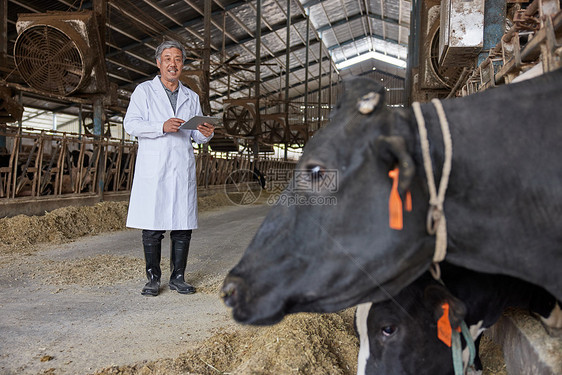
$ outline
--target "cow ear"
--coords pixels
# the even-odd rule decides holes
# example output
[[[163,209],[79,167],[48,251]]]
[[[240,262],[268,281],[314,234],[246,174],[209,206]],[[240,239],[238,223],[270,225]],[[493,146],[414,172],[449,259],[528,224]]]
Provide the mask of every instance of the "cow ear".
[[[396,162],[398,163],[399,173],[398,192],[402,195],[408,190],[415,173],[415,168],[413,160],[409,154],[406,146],[406,142],[402,136],[388,136],[380,135],[376,141],[376,146],[380,157],[387,161]]]
[[[449,304],[449,320],[452,328],[455,329],[460,326],[466,315],[466,307],[464,303],[453,295],[442,285],[430,285],[425,290],[425,300],[433,313],[434,320],[437,322],[443,315],[443,310],[442,306],[445,302]]]
[[[357,104],[357,108],[360,113],[366,115],[371,113],[377,109],[384,107],[383,103],[384,99],[384,88],[374,91],[368,93],[364,95],[358,100]]]

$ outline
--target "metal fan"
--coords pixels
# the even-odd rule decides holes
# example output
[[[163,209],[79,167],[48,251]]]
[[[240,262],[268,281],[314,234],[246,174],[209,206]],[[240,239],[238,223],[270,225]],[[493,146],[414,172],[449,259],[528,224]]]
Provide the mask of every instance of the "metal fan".
[[[267,114],[261,116],[262,123],[261,130],[261,140],[266,143],[272,144],[281,143],[285,141],[285,133],[284,118],[284,114]]]
[[[80,87],[87,76],[86,68],[83,57],[75,42],[64,33],[57,29],[48,25],[37,25],[29,28],[19,35],[15,44],[15,60],[17,68],[24,79],[30,86],[39,90],[68,96]]]
[[[92,112],[82,112],[82,122],[84,129],[85,134],[94,135],[94,120]],[[107,120],[104,113],[102,119],[103,124],[103,128],[102,132],[104,137],[111,137],[111,133],[110,124]]]
[[[78,12],[52,12],[32,14],[19,14],[16,26],[18,34],[14,47],[14,54],[16,66],[22,78],[32,87],[40,91],[62,96],[66,96],[74,94],[83,94],[106,93],[108,88],[107,77],[97,22],[94,15],[91,11],[82,11]]]
[[[287,144],[297,147],[303,147],[306,142],[308,138],[307,130],[307,126],[304,124],[294,124],[289,126],[291,127],[286,140]]]
[[[463,66],[441,66],[439,63],[439,50],[440,28],[437,28],[433,36],[431,41],[430,52],[430,58],[431,66],[437,77],[446,87],[451,88],[453,87],[459,78],[463,70]]]
[[[248,108],[243,106],[234,105],[228,107],[223,114],[223,122],[225,130],[231,135],[248,136],[252,135],[254,133],[255,125],[254,115]]]

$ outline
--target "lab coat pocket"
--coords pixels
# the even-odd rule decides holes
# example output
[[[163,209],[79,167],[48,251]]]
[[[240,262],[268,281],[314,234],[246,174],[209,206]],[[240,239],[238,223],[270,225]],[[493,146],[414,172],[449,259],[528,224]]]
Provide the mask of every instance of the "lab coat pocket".
[[[143,153],[139,153],[137,157],[136,168],[136,172],[139,177],[149,178],[153,178],[157,176],[158,171],[159,159],[159,154],[151,152],[145,152]]]

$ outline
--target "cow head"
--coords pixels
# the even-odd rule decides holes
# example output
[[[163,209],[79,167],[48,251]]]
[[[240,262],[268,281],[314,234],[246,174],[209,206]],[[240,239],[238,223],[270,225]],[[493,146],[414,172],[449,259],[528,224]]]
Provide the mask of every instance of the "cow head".
[[[225,280],[222,291],[226,305],[233,307],[233,316],[237,321],[252,324],[270,324],[280,321],[285,314],[304,311],[315,312],[334,312],[368,300],[375,301],[386,299],[414,280],[430,265],[433,242],[425,235],[425,222],[427,198],[421,183],[415,176],[414,150],[415,138],[409,116],[405,111],[393,111],[384,106],[384,89],[373,80],[363,78],[346,81],[344,95],[333,112],[329,124],[315,134],[307,144],[289,185],[271,209],[240,261],[230,272]],[[389,228],[389,198],[393,183],[387,174],[397,165],[400,171],[398,190],[401,195],[407,190],[412,191],[413,211],[404,215],[404,230],[400,231]]]
[[[443,319],[444,311],[442,307],[447,302],[448,312],[447,320],[452,329],[458,327],[464,318],[466,311],[464,303],[452,295],[446,288],[434,281],[428,273],[402,290],[394,299],[374,304],[368,303],[362,304],[357,308],[355,321],[361,344],[358,361],[358,374],[414,374],[418,375],[443,374],[454,374],[451,348],[438,338],[438,320]]]

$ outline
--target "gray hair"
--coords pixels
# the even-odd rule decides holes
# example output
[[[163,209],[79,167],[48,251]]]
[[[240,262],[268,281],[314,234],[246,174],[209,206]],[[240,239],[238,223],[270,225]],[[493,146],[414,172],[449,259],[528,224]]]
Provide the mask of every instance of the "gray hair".
[[[160,44],[156,49],[155,56],[156,60],[160,61],[162,52],[166,49],[171,48],[175,48],[179,49],[182,53],[182,58],[183,58],[182,62],[186,57],[186,53],[185,49],[182,44],[175,40],[166,40]]]

